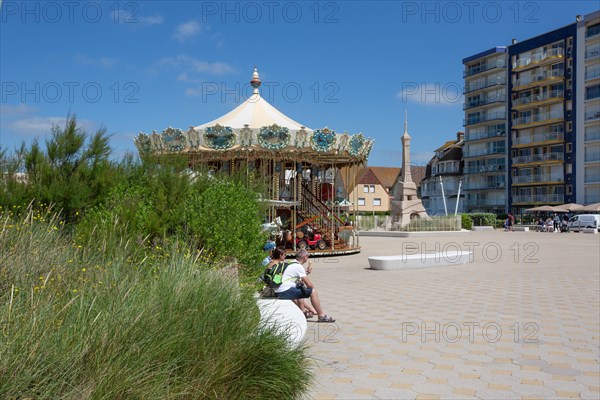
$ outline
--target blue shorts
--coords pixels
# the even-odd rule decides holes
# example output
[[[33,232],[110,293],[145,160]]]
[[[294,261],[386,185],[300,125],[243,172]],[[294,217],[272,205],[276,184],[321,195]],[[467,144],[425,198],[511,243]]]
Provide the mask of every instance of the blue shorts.
[[[305,298],[309,298],[313,289],[304,287],[298,288],[294,287],[282,292],[276,294],[278,299],[287,299],[292,300]]]

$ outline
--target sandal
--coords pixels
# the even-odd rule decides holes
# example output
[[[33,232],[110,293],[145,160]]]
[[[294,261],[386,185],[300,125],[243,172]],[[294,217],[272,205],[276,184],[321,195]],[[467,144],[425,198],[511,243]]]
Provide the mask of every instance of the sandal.
[[[322,316],[319,316],[317,322],[324,323],[334,323],[335,321],[336,320],[331,317],[326,315]]]
[[[313,317],[314,315],[311,311],[307,310],[306,310],[302,313],[304,313],[306,319],[309,319]]]

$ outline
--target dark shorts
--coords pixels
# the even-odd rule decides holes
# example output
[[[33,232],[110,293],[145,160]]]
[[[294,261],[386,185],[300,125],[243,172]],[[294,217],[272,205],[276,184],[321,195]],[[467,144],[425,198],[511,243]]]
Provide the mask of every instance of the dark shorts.
[[[280,293],[276,293],[277,297],[280,299],[288,299],[292,300],[296,299],[309,298],[312,292],[312,288],[307,288],[304,287],[300,288],[291,288],[285,291]]]

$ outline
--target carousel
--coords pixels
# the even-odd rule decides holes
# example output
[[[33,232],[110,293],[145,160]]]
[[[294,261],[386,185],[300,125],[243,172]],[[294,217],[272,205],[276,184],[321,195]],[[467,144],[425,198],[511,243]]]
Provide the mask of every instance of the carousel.
[[[259,88],[261,83],[256,67],[250,83],[253,89],[252,95],[236,108],[219,118],[198,126],[192,126],[186,131],[170,127],[159,133],[155,131],[150,134],[140,133],[135,139],[135,144],[141,156],[149,154],[160,156],[179,154],[186,156],[190,170],[210,173],[245,174],[248,180],[259,181],[265,195],[266,210],[264,229],[268,229],[276,243],[292,253],[304,247],[314,255],[337,255],[357,253],[361,250],[353,221],[358,199],[350,199],[347,187],[356,187],[356,179],[359,169],[365,166],[374,141],[360,133],[351,135],[346,132],[340,134],[327,128],[313,130],[287,117],[260,96]]]

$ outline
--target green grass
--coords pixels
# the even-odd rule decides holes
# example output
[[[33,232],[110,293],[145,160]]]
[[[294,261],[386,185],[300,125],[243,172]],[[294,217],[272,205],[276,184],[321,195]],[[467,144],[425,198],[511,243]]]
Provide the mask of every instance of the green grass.
[[[82,245],[75,244],[50,215],[30,215],[18,222],[4,212],[0,226],[0,399],[290,399],[303,397],[311,382],[311,361],[304,346],[290,347],[285,337],[259,325],[259,313],[250,290],[241,289],[235,281],[225,279],[201,252],[193,253],[180,243],[166,250],[123,239],[107,241],[103,237]]]

